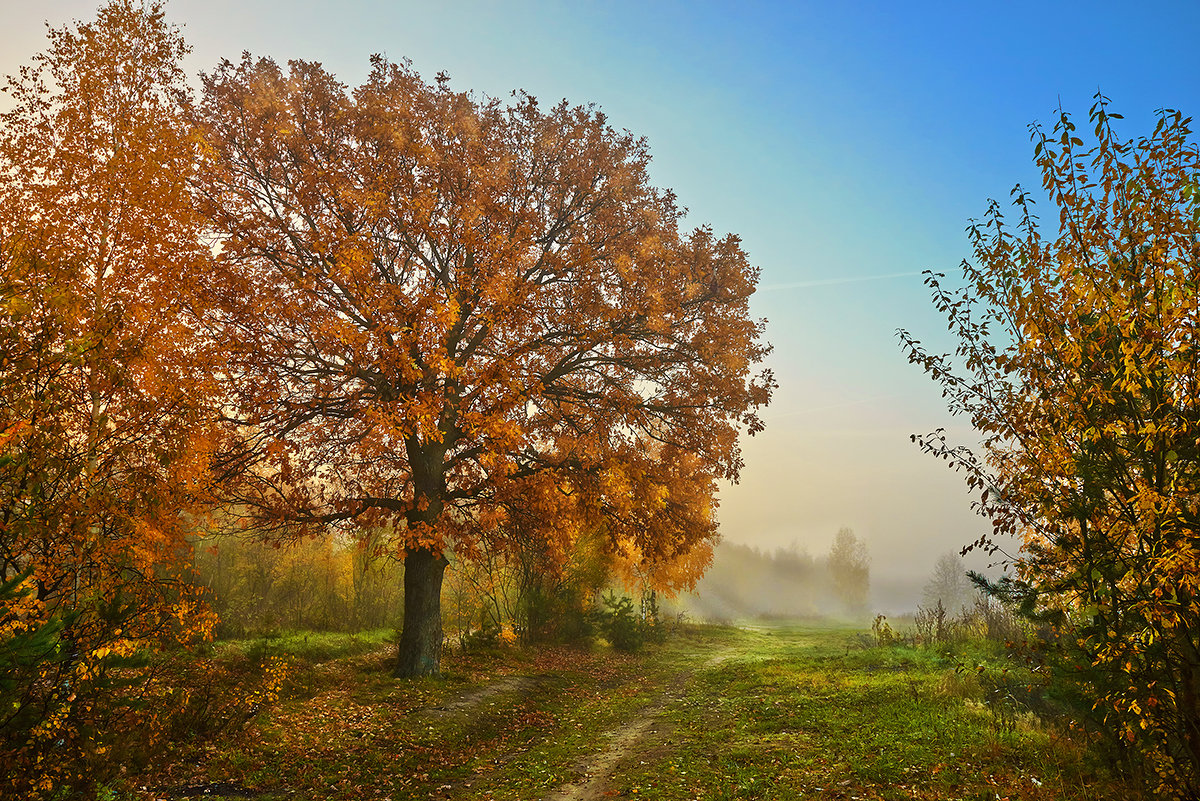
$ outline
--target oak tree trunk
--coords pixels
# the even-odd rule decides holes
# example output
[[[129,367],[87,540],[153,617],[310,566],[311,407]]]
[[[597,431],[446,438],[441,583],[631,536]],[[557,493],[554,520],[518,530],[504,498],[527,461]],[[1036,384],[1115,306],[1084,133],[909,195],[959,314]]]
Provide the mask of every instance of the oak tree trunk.
[[[444,571],[448,563],[442,553],[427,549],[408,550],[405,560],[404,581],[404,616],[401,637],[399,642],[396,675],[400,677],[415,677],[439,674],[443,635],[440,602]]]
[[[415,677],[439,674],[443,637],[440,601],[444,572],[448,562],[440,548],[418,545],[408,549],[405,558],[404,589],[404,617],[399,645],[396,675],[400,677]],[[407,457],[412,470],[414,490],[414,505],[406,515],[410,534],[424,526],[436,524],[444,509],[445,478],[444,470],[445,442],[422,442],[415,436],[406,441]]]

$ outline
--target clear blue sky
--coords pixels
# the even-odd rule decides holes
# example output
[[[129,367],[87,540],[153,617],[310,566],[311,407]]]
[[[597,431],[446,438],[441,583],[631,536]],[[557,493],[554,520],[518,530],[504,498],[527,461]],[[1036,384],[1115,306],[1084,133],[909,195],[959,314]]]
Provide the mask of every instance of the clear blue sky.
[[[936,387],[903,360],[893,332],[900,326],[940,343],[945,332],[916,273],[928,267],[949,272],[969,253],[963,227],[1019,181],[1036,187],[1027,124],[1052,124],[1058,104],[1084,120],[1098,87],[1111,97],[1130,137],[1148,131],[1156,107],[1200,112],[1195,49],[1200,37],[1200,4],[1186,2],[972,3],[872,2],[481,2],[172,0],[166,10],[195,49],[188,66],[193,73],[242,53],[320,61],[351,85],[362,79],[372,52],[410,60],[427,78],[446,70],[455,86],[502,97],[519,87],[542,99],[598,103],[615,125],[649,137],[655,183],[675,189],[694,222],[738,233],[763,276],[755,313],[768,318],[780,391],[767,416],[767,432],[746,443],[747,468],[740,486],[724,491],[720,518],[727,539],[770,547],[797,543],[815,553],[825,551],[837,527],[848,524],[869,542],[881,605],[898,604],[888,592],[918,589],[938,555],[974,538],[987,525],[971,515],[961,481],[908,442],[908,434],[948,424]],[[57,24],[94,15],[95,2],[0,0],[0,73],[11,74],[44,44],[42,20]]]

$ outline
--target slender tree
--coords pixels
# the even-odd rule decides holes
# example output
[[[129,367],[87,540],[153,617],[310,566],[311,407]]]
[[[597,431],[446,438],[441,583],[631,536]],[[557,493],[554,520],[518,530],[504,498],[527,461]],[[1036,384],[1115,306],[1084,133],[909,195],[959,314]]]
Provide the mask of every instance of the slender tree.
[[[262,523],[392,525],[405,560],[405,613],[398,668],[403,676],[437,672],[441,645],[440,592],[447,548],[468,556],[486,532],[493,547],[510,531],[525,541],[533,530],[560,564],[582,533],[603,530],[613,550],[635,546],[642,560],[667,561],[716,536],[711,503],[717,479],[736,480],[741,466],[737,434],[762,428],[756,410],[768,402],[774,382],[768,372],[753,373],[768,350],[747,308],[757,277],[735,236],[716,237],[708,227],[681,234],[674,196],[648,185],[646,142],[611,128],[596,109],[562,104],[546,109],[524,94],[509,104],[452,91],[443,75],[430,86],[409,68],[376,58],[366,83],[351,92],[317,64],[293,61],[285,72],[272,61],[246,58],[206,76],[203,110],[212,152],[204,180],[210,217],[222,240],[212,327],[235,352],[228,374],[245,437],[240,464],[250,468],[238,498]]]
[[[977,595],[969,579],[961,558],[957,553],[951,552],[942,555],[936,560],[932,572],[923,589],[923,604],[931,610],[940,602],[947,612],[957,613],[971,604],[972,597]]]
[[[869,600],[870,559],[865,542],[859,539],[849,527],[842,527],[835,535],[828,558],[828,565],[834,593],[844,612],[851,615],[860,616],[867,612]]]
[[[984,438],[982,455],[947,442],[941,432],[918,439],[924,449],[953,463],[979,493],[978,510],[993,521],[995,533],[976,544],[995,549],[1016,536],[1015,578],[992,588],[1057,630],[1053,641],[1064,681],[1073,683],[1086,701],[1081,710],[1139,767],[1152,770],[1162,796],[1200,797],[1200,430],[1200,194],[1200,152],[1192,138],[1191,119],[1164,109],[1152,134],[1136,140],[1118,139],[1106,99],[1098,95],[1090,116],[1096,140],[1086,147],[1071,118],[1062,112],[1052,131],[1033,126],[1034,154],[1055,212],[1052,234],[1046,235],[1026,191],[1014,190],[1017,224],[1010,227],[997,203],[970,229],[976,261],[963,263],[964,289],[944,289],[941,275],[926,279],[959,342],[956,356],[930,353],[901,331],[909,357],[941,383],[952,410],[967,415]]]
[[[76,756],[93,754],[122,727],[114,718],[98,725],[104,679],[112,659],[165,640],[173,642],[204,634],[212,621],[172,567],[185,543],[189,512],[199,511],[212,441],[203,418],[208,383],[189,319],[196,279],[207,259],[189,186],[199,149],[184,115],[185,83],[178,62],[187,49],[156,5],[113,0],[89,23],[50,31],[50,48],[7,84],[12,108],[0,117],[0,585],[17,605],[0,607],[0,647],[31,629],[54,634],[40,657],[5,664],[22,672],[0,705],[0,759],[18,794],[36,792],[44,781],[78,781]]]

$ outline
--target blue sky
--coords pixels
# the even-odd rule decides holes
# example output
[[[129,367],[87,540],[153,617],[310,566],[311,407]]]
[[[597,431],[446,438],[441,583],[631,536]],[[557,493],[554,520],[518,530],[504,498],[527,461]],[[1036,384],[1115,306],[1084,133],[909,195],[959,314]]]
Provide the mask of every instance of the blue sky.
[[[971,540],[987,526],[972,516],[961,481],[908,442],[908,434],[949,424],[937,388],[902,358],[894,332],[898,326],[949,347],[917,272],[929,268],[950,272],[969,251],[963,228],[993,197],[1004,200],[1015,182],[1037,187],[1027,126],[1035,120],[1051,126],[1059,103],[1083,123],[1098,87],[1111,97],[1130,137],[1149,131],[1156,107],[1200,111],[1194,43],[1200,39],[1200,4],[1177,2],[1110,3],[732,2],[455,2],[172,0],[166,11],[195,49],[187,67],[194,73],[241,53],[318,60],[351,85],[365,76],[370,53],[410,59],[427,79],[445,70],[455,86],[503,97],[518,87],[542,99],[598,104],[616,125],[649,138],[653,180],[676,191],[692,223],[738,233],[763,276],[755,313],[770,320],[771,361],[781,385],[764,433],[744,445],[748,464],[740,486],[723,491],[721,519],[726,538],[771,548],[792,543],[822,553],[838,527],[848,524],[866,539],[874,558],[880,605],[903,604],[903,594],[917,591],[938,555]],[[11,74],[44,44],[43,18],[55,25],[94,14],[92,2],[2,0],[0,17],[0,73]]]

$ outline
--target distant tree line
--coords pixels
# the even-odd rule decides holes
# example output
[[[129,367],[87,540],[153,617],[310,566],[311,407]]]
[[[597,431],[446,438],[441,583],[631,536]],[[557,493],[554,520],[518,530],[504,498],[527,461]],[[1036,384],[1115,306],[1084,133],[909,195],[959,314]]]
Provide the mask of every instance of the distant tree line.
[[[836,534],[827,554],[815,556],[794,546],[767,551],[746,545],[722,542],[716,547],[712,566],[697,583],[696,590],[683,601],[692,614],[704,619],[733,620],[749,617],[785,618],[808,617],[836,617],[859,620],[865,619],[869,613],[870,561],[865,543],[848,528],[842,528]]]

